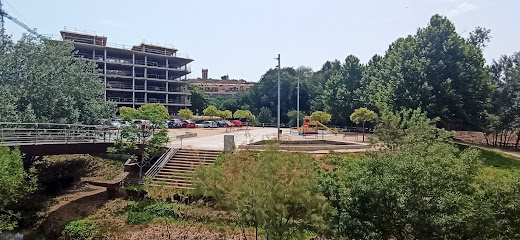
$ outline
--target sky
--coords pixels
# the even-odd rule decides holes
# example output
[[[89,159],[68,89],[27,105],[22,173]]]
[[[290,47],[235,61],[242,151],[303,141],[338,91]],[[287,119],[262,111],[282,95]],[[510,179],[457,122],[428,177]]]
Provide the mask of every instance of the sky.
[[[483,53],[488,63],[504,54],[509,55],[520,50],[520,13],[520,0],[329,0],[205,0],[149,0],[145,1],[127,0],[96,0],[82,1],[60,0],[2,0],[5,11],[43,34],[52,34],[58,36],[65,26],[93,32],[108,37],[108,43],[136,45],[144,41],[151,43],[172,45],[182,53],[192,58],[190,78],[201,77],[201,68],[208,68],[210,78],[218,78],[227,74],[233,79],[243,79],[257,82],[267,70],[276,67],[276,55],[281,53],[281,67],[307,66],[316,71],[328,60],[344,60],[348,54],[356,55],[364,64],[375,54],[383,55],[390,44],[398,38],[413,34],[421,27],[425,27],[433,14],[446,15],[456,26],[459,33],[466,38],[475,27],[480,26],[491,30],[492,41]],[[6,19],[6,32],[17,40],[25,30]]]

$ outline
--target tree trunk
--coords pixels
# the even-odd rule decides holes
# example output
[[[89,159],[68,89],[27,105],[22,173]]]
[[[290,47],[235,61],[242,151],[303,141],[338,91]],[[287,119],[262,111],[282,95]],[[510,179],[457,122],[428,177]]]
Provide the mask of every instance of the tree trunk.
[[[363,122],[363,143],[365,140],[365,122]]]
[[[515,145],[515,149],[519,149],[518,148],[520,141],[520,129],[517,134],[517,139]]]

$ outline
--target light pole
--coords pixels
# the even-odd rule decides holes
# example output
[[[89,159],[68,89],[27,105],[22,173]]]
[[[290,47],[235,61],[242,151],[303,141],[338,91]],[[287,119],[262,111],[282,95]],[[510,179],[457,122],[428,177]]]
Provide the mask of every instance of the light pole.
[[[277,109],[277,139],[280,140],[280,70],[281,72],[280,63],[280,55],[279,53],[277,58],[274,58],[278,60],[278,66],[277,64],[278,72],[278,87],[277,85],[278,91],[278,97],[277,104],[278,102]]]
[[[299,122],[299,98],[300,82],[299,77],[298,75],[297,88],[297,126],[295,127],[299,128],[300,127]]]

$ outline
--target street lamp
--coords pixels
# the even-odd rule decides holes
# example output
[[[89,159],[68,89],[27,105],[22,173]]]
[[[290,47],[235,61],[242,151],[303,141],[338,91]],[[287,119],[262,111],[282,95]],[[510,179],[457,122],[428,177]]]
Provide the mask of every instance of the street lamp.
[[[279,53],[277,58],[274,59],[278,60],[278,66],[277,64],[278,72],[278,87],[277,85],[278,91],[278,97],[277,104],[278,102],[277,109],[277,139],[280,140],[280,70],[281,72],[280,63],[280,55]]]

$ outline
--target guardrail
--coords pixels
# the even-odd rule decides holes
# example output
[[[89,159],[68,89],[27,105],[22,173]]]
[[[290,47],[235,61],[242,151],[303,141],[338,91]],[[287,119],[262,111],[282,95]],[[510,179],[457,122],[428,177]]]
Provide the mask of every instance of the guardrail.
[[[169,150],[160,157],[144,175],[153,178],[167,163],[176,153],[182,146],[182,138],[177,138],[175,141],[168,145],[170,146]]]
[[[70,124],[38,123],[26,123],[0,122],[0,145],[15,145],[28,144],[51,143],[85,143],[108,142],[112,142],[118,135],[118,130],[112,130],[107,127],[92,125]]]

